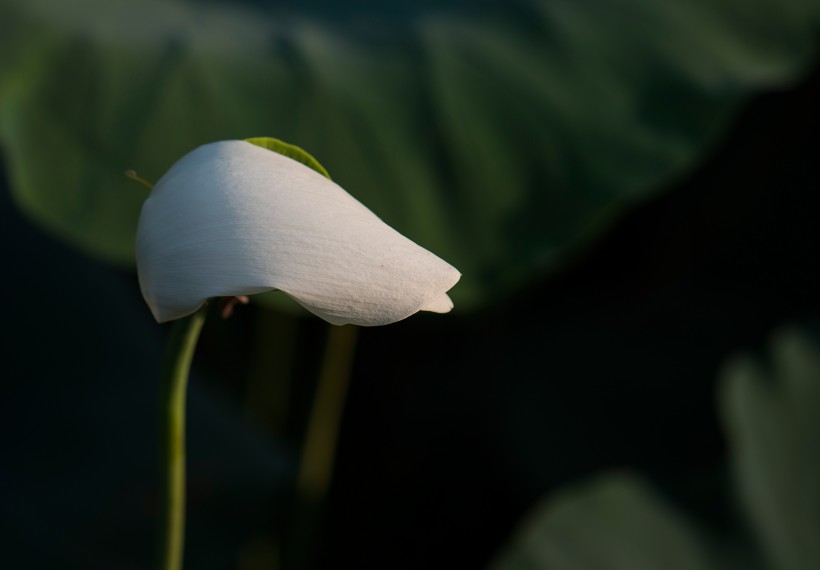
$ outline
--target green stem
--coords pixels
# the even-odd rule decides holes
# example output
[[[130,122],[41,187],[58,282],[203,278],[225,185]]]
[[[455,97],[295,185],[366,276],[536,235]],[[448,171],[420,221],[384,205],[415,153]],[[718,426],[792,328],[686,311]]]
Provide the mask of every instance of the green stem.
[[[325,353],[308,425],[299,471],[297,484],[301,495],[310,502],[320,502],[327,493],[332,475],[339,431],[351,373],[357,337],[358,328],[354,326],[330,326]]]
[[[337,444],[353,363],[358,332],[358,327],[348,326],[330,326],[324,356],[307,428],[297,480],[297,495],[285,567],[291,570],[306,570],[314,566],[323,515],[323,505],[331,483],[334,467]]]
[[[203,306],[197,312],[174,323],[170,336],[161,378],[161,414],[162,426],[160,436],[163,442],[162,468],[163,472],[162,495],[162,550],[160,564],[161,570],[181,570],[183,557],[185,510],[185,407],[188,376],[198,338],[206,317],[207,306]]]

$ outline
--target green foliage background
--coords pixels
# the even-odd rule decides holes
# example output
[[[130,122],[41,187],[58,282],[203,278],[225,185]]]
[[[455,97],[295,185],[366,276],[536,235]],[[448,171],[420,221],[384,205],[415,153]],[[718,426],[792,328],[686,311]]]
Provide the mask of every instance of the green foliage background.
[[[344,187],[397,229],[458,267],[465,276],[453,294],[457,306],[466,311],[506,296],[553,271],[629,206],[658,191],[662,183],[686,173],[713,146],[745,98],[756,89],[789,83],[810,60],[820,25],[820,4],[810,0],[760,0],[753,2],[698,0],[672,4],[641,0],[486,2],[473,9],[445,2],[390,19],[389,2],[323,19],[283,7],[150,0],[5,1],[1,6],[0,132],[16,200],[35,220],[87,252],[121,264],[132,264],[134,232],[142,197],[121,174],[128,167],[155,181],[178,157],[201,144],[220,139],[274,136],[310,150]]]
[[[243,2],[148,0],[0,0],[0,97],[2,298],[6,300],[0,343],[5,348],[0,399],[0,513],[3,562],[23,568],[149,567],[155,526],[155,385],[165,335],[141,301],[133,270],[133,236],[145,191],[122,175],[130,167],[154,181],[183,153],[212,140],[270,135],[305,148],[350,192],[391,225],[461,269],[453,316],[418,316],[385,329],[362,331],[340,445],[336,475],[318,540],[316,567],[559,569],[723,568],[805,570],[817,567],[818,361],[820,198],[820,67],[820,3],[815,0],[588,0],[478,0]],[[269,568],[286,559],[295,472],[325,335],[322,323],[256,305],[206,329],[190,397],[189,566],[199,568]]]
[[[814,339],[794,330],[777,332],[765,364],[747,354],[733,358],[724,369],[720,385],[721,415],[730,440],[732,485],[728,489],[738,503],[739,510],[750,519],[749,534],[744,541],[722,539],[675,512],[635,474],[612,474],[542,502],[514,543],[493,567],[499,570],[584,569],[640,570],[661,568],[687,570],[758,568],[806,570],[820,566],[820,495],[816,483],[820,475],[820,347]]]

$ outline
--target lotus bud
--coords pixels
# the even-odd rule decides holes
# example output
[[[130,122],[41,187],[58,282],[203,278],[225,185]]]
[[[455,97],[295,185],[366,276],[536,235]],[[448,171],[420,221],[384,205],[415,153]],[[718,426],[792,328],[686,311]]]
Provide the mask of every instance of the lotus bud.
[[[245,141],[220,141],[199,147],[177,161],[157,183],[142,207],[136,238],[137,267],[141,291],[157,322],[165,322],[192,314],[210,298],[240,296],[280,289],[313,314],[333,324],[383,325],[399,321],[419,311],[447,312],[454,306],[446,293],[460,279],[460,273],[452,266],[395,231],[334,182],[296,160]]]

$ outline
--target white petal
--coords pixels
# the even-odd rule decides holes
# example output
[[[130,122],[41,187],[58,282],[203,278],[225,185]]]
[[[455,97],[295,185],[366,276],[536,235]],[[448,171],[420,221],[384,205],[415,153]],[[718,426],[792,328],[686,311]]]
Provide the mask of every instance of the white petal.
[[[448,295],[445,293],[439,297],[422,307],[420,310],[437,313],[447,313],[455,306]]]
[[[334,324],[382,325],[398,321],[426,307],[444,308],[442,297],[461,277],[455,268],[396,232],[336,184],[297,161],[243,141],[224,141],[201,146],[178,161],[158,182],[143,206],[138,228],[136,251],[141,290],[156,319],[161,323],[193,313],[210,297],[246,295],[277,289],[284,291],[308,310]]]

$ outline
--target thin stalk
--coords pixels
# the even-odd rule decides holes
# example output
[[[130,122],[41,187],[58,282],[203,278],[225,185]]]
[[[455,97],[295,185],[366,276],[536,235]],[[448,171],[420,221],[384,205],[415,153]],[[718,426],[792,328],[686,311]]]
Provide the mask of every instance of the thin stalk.
[[[285,567],[291,570],[308,570],[314,566],[318,540],[322,526],[323,504],[329,489],[333,473],[339,432],[349,385],[358,333],[358,327],[348,326],[330,326],[324,356],[307,428],[297,479],[297,495]]]
[[[340,426],[350,378],[357,337],[358,328],[354,326],[329,326],[329,333],[320,375],[309,420],[297,482],[299,493],[307,500],[313,502],[321,501],[327,493],[332,475]]]
[[[161,378],[161,415],[162,425],[160,435],[163,444],[162,465],[163,472],[161,512],[162,524],[160,569],[165,570],[181,570],[183,561],[185,513],[185,416],[186,392],[190,367],[200,333],[206,317],[207,305],[192,315],[176,321],[172,327]]]

